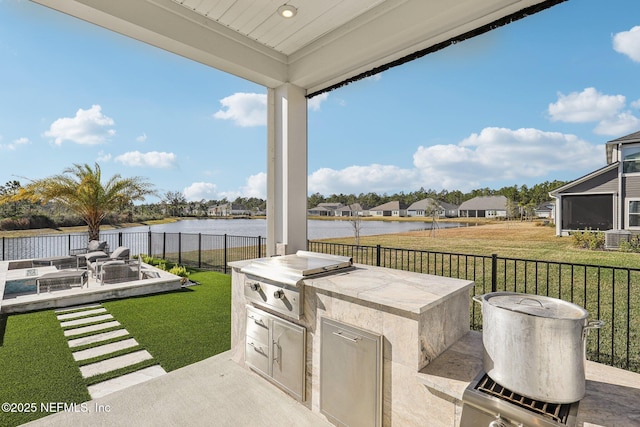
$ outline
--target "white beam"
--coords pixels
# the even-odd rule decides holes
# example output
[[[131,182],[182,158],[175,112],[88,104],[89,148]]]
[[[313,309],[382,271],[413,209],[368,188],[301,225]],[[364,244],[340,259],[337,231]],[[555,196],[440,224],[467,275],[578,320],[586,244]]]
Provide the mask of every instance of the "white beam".
[[[276,87],[288,81],[288,68],[286,56],[255,41],[241,35],[170,0],[31,0],[34,2],[168,51],[267,87]]]
[[[268,89],[268,117],[267,190],[267,256],[288,254],[307,249],[307,102],[304,89],[290,84],[285,84],[274,89]]]

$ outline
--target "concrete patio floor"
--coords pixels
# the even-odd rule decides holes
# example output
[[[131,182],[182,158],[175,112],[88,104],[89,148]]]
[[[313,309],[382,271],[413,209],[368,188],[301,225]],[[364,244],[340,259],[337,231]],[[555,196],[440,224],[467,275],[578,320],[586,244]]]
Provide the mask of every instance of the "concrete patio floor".
[[[75,412],[59,412],[24,425],[35,427],[62,427],[135,426],[139,427],[152,426],[246,426],[275,427],[292,426],[329,427],[331,424],[256,374],[240,366],[231,359],[228,351],[145,382],[88,402],[84,406],[78,405]]]

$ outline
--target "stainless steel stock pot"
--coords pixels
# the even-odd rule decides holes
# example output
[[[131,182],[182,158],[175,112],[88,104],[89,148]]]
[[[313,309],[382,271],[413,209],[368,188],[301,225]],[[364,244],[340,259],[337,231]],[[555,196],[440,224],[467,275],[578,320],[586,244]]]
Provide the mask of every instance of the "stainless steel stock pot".
[[[558,299],[543,296],[506,292],[493,292],[472,298],[482,306],[483,328],[483,365],[486,372],[494,381],[514,392],[533,399],[556,403],[570,403],[578,401],[585,396],[585,344],[588,330],[602,327],[603,321],[588,321],[588,312],[580,306]]]

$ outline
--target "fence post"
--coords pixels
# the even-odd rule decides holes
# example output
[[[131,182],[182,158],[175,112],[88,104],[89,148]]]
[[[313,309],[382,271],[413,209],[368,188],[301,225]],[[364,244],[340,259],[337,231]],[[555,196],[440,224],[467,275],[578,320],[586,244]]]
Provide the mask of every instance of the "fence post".
[[[118,246],[123,246],[123,234],[121,230],[118,234]]]
[[[224,240],[223,259],[223,269],[225,274],[227,274],[227,235],[225,232],[224,236]]]
[[[491,292],[496,292],[497,290],[497,254],[492,254],[491,257],[492,257],[491,272]]]
[[[162,259],[165,259],[166,261],[166,232],[163,232],[163,242],[162,255]]]
[[[202,233],[198,233],[198,268],[201,268],[202,258]]]
[[[378,244],[376,246],[376,266],[380,267],[381,265],[381,246],[382,245]]]
[[[178,264],[182,264],[181,258],[182,252],[182,247],[181,232],[179,232],[178,235]]]
[[[258,236],[257,241],[257,257],[260,258],[262,257],[261,244],[261,240],[262,240],[261,236]]]
[[[148,252],[147,252],[150,257],[153,257],[152,250],[152,233],[150,229],[149,228],[148,235]]]

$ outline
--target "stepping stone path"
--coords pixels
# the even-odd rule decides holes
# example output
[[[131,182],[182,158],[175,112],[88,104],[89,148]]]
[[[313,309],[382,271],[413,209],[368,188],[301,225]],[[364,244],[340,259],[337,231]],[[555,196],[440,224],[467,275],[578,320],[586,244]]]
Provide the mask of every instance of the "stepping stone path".
[[[110,354],[138,346],[138,342],[123,328],[108,331],[104,330],[117,327],[122,325],[100,304],[93,304],[60,309],[55,311],[61,327],[65,328],[64,335],[70,338],[68,343],[75,361],[81,362],[95,357],[106,356]],[[94,399],[151,379],[167,373],[160,365],[155,365],[87,386],[90,396]],[[97,362],[78,366],[83,378],[88,378],[136,364],[154,358],[147,350],[137,350],[132,352],[115,356]],[[121,337],[128,337],[117,341],[101,345],[98,343]],[[73,351],[76,347],[84,346],[90,344],[95,346],[83,350]],[[87,333],[92,333],[75,339],[71,337]]]

